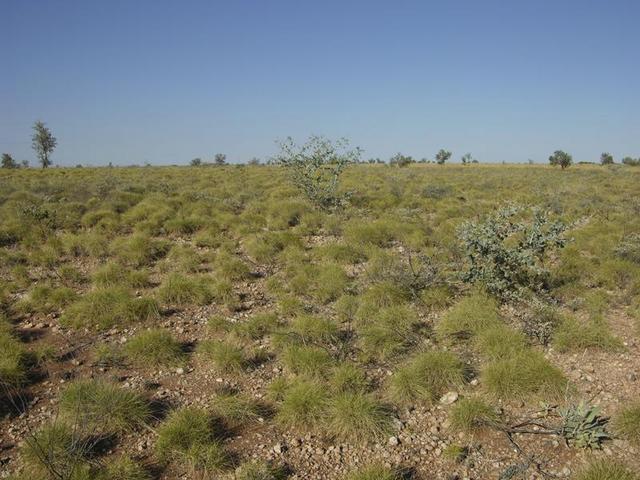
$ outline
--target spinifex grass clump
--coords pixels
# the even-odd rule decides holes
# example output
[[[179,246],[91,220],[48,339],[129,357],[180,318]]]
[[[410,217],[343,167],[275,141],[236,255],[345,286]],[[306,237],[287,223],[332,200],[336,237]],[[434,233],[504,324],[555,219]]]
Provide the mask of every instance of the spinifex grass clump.
[[[14,336],[9,322],[0,316],[0,350],[2,353],[0,356],[0,383],[9,388],[17,387],[26,381],[28,372],[29,362],[29,354],[23,343]]]
[[[173,273],[168,276],[162,284],[158,292],[159,299],[165,304],[186,305],[194,304],[199,305],[205,305],[211,302],[214,297],[211,284],[211,279],[204,277],[196,277],[188,276],[177,273]]]
[[[449,414],[449,421],[453,429],[468,432],[473,432],[483,428],[490,427],[497,425],[499,421],[499,417],[494,409],[480,398],[465,398],[453,405]]]
[[[284,390],[282,401],[278,408],[276,418],[283,426],[300,430],[305,431],[320,427],[326,419],[326,409],[328,402],[328,398],[326,390],[320,383],[308,380],[296,380]]]
[[[148,281],[149,274],[146,270],[140,269],[130,269],[116,262],[107,262],[104,266],[100,267],[93,273],[92,277],[94,285],[101,288],[113,287],[134,288],[142,288],[148,285]]]
[[[74,290],[68,287],[56,287],[46,284],[36,285],[29,293],[27,297],[17,304],[17,308],[22,311],[27,312],[52,313],[61,309],[78,298]]]
[[[286,472],[281,468],[275,467],[263,461],[250,461],[245,463],[244,463],[235,470],[234,475],[235,475],[234,480],[284,480],[287,476]]]
[[[606,458],[592,461],[586,466],[581,469],[576,475],[575,480],[639,480],[640,476],[625,465],[616,460],[607,459]]]
[[[495,301],[483,293],[476,293],[462,299],[449,310],[445,314],[435,327],[439,337],[446,339],[467,338],[478,334],[486,329],[498,326],[502,324],[500,317],[497,310],[497,305]]]
[[[147,401],[135,392],[124,389],[108,382],[96,380],[85,380],[72,383],[62,392],[60,400],[60,409],[65,417],[92,432],[99,431],[104,433],[119,432],[132,430],[146,422],[150,415],[150,411]]]
[[[402,305],[383,308],[371,315],[364,325],[357,328],[358,336],[358,343],[365,358],[370,359],[379,359],[384,360],[408,351],[413,347],[418,344],[420,340],[418,319],[416,313],[408,306]]]
[[[73,426],[62,422],[57,422],[45,425],[26,438],[20,450],[25,469],[31,478],[52,480],[65,479],[89,479],[89,467],[86,462],[96,444],[96,440],[82,436]]]
[[[169,331],[157,328],[144,331],[139,333],[134,336],[125,344],[124,351],[127,358],[137,365],[141,367],[173,366],[183,364],[186,359],[182,344],[175,339]]]
[[[223,393],[215,396],[211,403],[211,410],[228,425],[233,426],[241,425],[250,422],[254,422],[265,415],[266,411],[264,407],[257,401],[245,395],[227,393]]]
[[[526,337],[522,333],[503,324],[485,329],[475,337],[475,345],[482,356],[490,360],[498,360],[512,357],[525,351],[528,347]]]
[[[625,406],[613,419],[613,424],[615,432],[632,442],[636,444],[640,444],[640,401],[637,400]]]
[[[334,359],[329,351],[322,347],[299,345],[291,345],[285,349],[281,356],[284,365],[292,374],[321,378],[326,376],[334,362]]]
[[[205,360],[212,363],[216,370],[222,373],[232,374],[238,374],[242,372],[249,366],[250,362],[245,352],[246,348],[236,342],[229,340],[217,341],[219,340],[205,340],[197,346],[197,353]]]
[[[133,236],[124,238],[118,238],[113,241],[110,248],[118,260],[134,267],[141,267],[151,265],[157,260],[163,257],[170,250],[170,243],[164,240],[155,239],[143,234],[134,234]]]
[[[481,375],[481,382],[489,394],[505,400],[538,398],[548,400],[559,399],[568,390],[568,382],[560,370],[555,367],[537,351],[529,349],[506,358],[493,361],[485,366]]]
[[[358,442],[382,437],[390,432],[391,426],[391,411],[369,394],[356,392],[346,392],[333,395],[328,403],[327,416],[328,423],[326,427],[328,434],[343,440]]]
[[[611,334],[609,327],[603,318],[594,318],[584,321],[580,321],[574,317],[565,317],[555,333],[553,339],[554,346],[561,352],[583,350],[592,348],[606,350],[616,350],[622,348],[622,342]]]
[[[62,323],[77,328],[88,327],[98,329],[106,329],[120,325],[127,325],[152,319],[159,316],[157,303],[153,299],[144,297],[135,297],[124,289],[114,287],[91,291],[67,308],[61,319]]]
[[[119,456],[105,462],[104,467],[97,475],[97,480],[149,480],[153,477],[141,465],[127,456]]]
[[[461,386],[465,379],[465,369],[463,363],[455,354],[445,351],[428,351],[418,354],[397,369],[390,379],[388,390],[390,398],[395,402],[400,404],[423,403],[429,404],[436,400],[449,389]]]
[[[189,407],[172,412],[169,416],[157,430],[158,436],[156,443],[156,452],[161,460],[167,462],[174,462],[180,465],[192,475],[216,475],[229,466],[229,458],[219,441],[215,438],[213,420],[205,410]]]

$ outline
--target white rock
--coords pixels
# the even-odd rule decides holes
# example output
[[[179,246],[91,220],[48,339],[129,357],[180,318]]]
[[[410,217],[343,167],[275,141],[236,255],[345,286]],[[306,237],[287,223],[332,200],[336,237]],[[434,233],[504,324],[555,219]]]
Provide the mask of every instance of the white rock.
[[[459,395],[456,391],[451,391],[446,393],[440,398],[440,403],[445,405],[449,405],[453,403],[458,399]]]

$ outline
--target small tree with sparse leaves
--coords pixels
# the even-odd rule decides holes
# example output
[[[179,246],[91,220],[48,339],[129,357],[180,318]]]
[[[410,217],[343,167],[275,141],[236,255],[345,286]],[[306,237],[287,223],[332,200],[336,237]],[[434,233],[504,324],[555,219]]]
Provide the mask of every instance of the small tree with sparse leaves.
[[[221,166],[226,165],[226,155],[221,153],[217,153],[214,158],[214,164],[218,166]]]
[[[550,165],[555,166],[560,165],[561,169],[565,169],[572,164],[573,160],[571,155],[561,150],[557,150],[549,157],[549,161]]]
[[[452,154],[450,151],[444,149],[440,149],[437,153],[435,157],[437,164],[442,165],[444,164],[451,158]]]
[[[36,121],[33,127],[34,133],[32,137],[32,146],[43,169],[49,167],[52,163],[50,159],[50,156],[57,145],[57,139],[53,135],[48,127],[41,121]]]
[[[4,153],[2,154],[1,167],[3,168],[10,169],[14,168],[18,168],[18,164],[9,153]]]
[[[274,159],[275,163],[287,169],[294,184],[317,206],[324,209],[334,208],[342,204],[345,198],[338,194],[338,186],[340,177],[347,165],[358,162],[360,158],[361,148],[348,149],[349,142],[345,139],[341,139],[335,142],[320,136],[312,136],[303,146],[297,146],[290,137],[285,141],[279,144],[281,151]]]
[[[195,158],[190,161],[190,166],[200,166],[202,165],[202,161],[201,158]]]
[[[613,156],[609,153],[605,152],[601,154],[600,159],[600,163],[603,165],[607,165],[614,164],[614,160]]]
[[[461,158],[461,160],[462,164],[466,165],[470,164],[474,162],[474,160],[471,154],[472,153],[465,153]]]

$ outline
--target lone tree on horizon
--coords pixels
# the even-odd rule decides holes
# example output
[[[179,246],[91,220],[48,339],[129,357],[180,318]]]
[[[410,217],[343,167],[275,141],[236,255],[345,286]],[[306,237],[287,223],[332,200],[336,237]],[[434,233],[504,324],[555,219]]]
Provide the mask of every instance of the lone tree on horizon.
[[[40,162],[42,168],[46,168],[52,164],[50,157],[51,154],[57,145],[57,139],[53,135],[48,127],[46,127],[45,123],[41,121],[36,121],[33,127],[34,133],[32,137],[32,146],[36,153],[36,155]]]
[[[18,168],[19,165],[17,163],[13,158],[11,154],[7,153],[3,153],[2,155],[1,164],[1,168],[11,169],[14,168]]]
[[[452,155],[453,154],[449,151],[444,149],[440,149],[437,153],[435,157],[437,164],[441,165],[445,164],[446,161],[449,160]]]
[[[601,164],[604,165],[614,164],[614,160],[613,155],[607,152],[605,152],[601,154],[600,159]]]
[[[556,150],[549,158],[549,163],[553,166],[559,165],[563,169],[567,168],[572,164],[573,160],[571,155],[561,150]]]
[[[214,159],[214,163],[219,166],[226,165],[226,155],[221,153],[216,153]]]

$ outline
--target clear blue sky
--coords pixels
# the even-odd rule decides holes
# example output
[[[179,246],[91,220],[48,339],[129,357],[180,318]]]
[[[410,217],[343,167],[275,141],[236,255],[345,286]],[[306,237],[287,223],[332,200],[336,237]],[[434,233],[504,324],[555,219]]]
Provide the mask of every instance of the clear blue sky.
[[[185,163],[197,156],[209,161],[216,152],[225,152],[231,162],[271,156],[277,150],[274,141],[289,136],[301,141],[313,133],[334,138],[344,136],[365,150],[364,157],[388,157],[397,152],[430,159],[441,146],[453,151],[455,160],[468,151],[483,162],[545,160],[554,149],[566,149],[578,160],[597,160],[602,151],[611,151],[618,161],[622,155],[640,156],[640,2],[636,0],[565,0],[353,1],[257,0],[253,1],[75,0],[0,0],[0,23],[4,37],[0,44],[0,151],[13,153],[16,158],[36,161],[30,145],[31,126],[35,119],[44,119],[60,141],[52,161],[62,165],[88,164]]]

